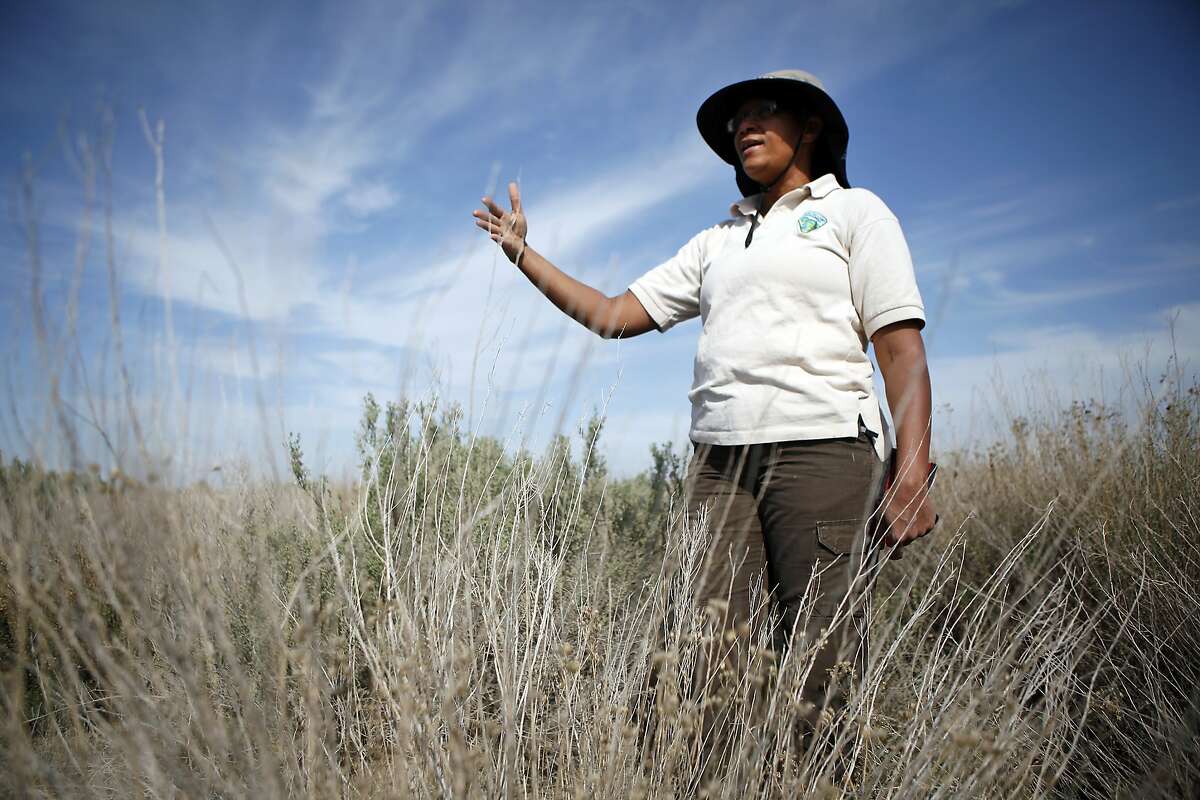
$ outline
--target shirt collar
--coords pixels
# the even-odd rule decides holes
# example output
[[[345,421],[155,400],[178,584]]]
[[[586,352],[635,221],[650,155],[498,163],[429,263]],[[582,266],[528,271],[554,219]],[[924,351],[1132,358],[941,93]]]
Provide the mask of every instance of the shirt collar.
[[[833,173],[827,173],[807,184],[813,198],[822,198],[834,191],[842,188],[836,177]]]
[[[842,188],[833,173],[826,173],[818,178],[783,195],[780,200],[786,198],[791,202],[797,203],[809,197],[816,198],[824,198],[833,191]],[[732,204],[730,208],[730,216],[754,216],[757,212],[762,193],[748,196]]]

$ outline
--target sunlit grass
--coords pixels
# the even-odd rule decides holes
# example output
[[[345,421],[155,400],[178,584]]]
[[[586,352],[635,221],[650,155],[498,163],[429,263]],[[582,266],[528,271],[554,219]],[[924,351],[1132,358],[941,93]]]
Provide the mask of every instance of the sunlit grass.
[[[3,773],[9,792],[23,795],[725,797],[857,796],[892,797],[1192,796],[1199,785],[1196,693],[1200,656],[1200,459],[1197,390],[1166,383],[1136,423],[1082,404],[1058,418],[1023,420],[1010,442],[943,457],[940,531],[882,570],[871,629],[873,659],[843,718],[825,722],[857,755],[842,781],[826,748],[805,747],[795,732],[806,649],[798,645],[781,660],[758,641],[745,671],[703,688],[691,685],[695,658],[723,634],[690,599],[706,521],[679,515],[680,462],[657,450],[657,470],[628,481],[609,481],[599,459],[585,465],[563,439],[538,458],[508,455],[497,442],[458,431],[455,411],[426,406],[367,407],[361,440],[365,465],[362,482],[337,487],[309,476],[295,441],[292,485],[248,482],[224,488],[161,488],[94,474],[54,474],[14,461],[2,470],[0,516]],[[703,712],[716,704],[733,708],[731,757],[705,767]]]
[[[123,348],[115,244],[108,236],[101,247],[109,278],[112,356],[94,408],[69,404],[88,375],[78,344],[76,293],[61,314],[42,307],[38,252],[31,252],[33,347],[42,363],[32,460],[0,462],[0,791],[4,796],[783,798],[1195,797],[1200,786],[1200,395],[1181,370],[1144,384],[1134,413],[1080,400],[1059,411],[1012,416],[1009,435],[987,445],[940,454],[939,529],[880,570],[874,595],[869,666],[859,682],[845,663],[832,670],[851,687],[846,711],[830,716],[798,694],[818,643],[796,641],[787,653],[772,652],[761,627],[721,630],[721,609],[693,602],[708,520],[682,514],[685,455],[655,444],[646,473],[624,481],[607,475],[600,417],[534,455],[464,428],[462,410],[436,401],[380,403],[368,395],[357,440],[362,468],[355,480],[335,482],[311,469],[298,436],[289,441],[290,476],[276,480],[223,473],[217,486],[163,478],[183,458],[160,443],[187,443],[190,415],[172,341],[162,396],[138,397]],[[110,169],[105,153],[84,152],[86,239]],[[83,436],[102,443],[128,473],[83,467]],[[730,667],[697,686],[697,660],[715,648],[731,651]],[[38,241],[31,172],[22,181],[17,221]],[[161,187],[162,141],[146,123]],[[259,434],[273,448],[261,392]]]

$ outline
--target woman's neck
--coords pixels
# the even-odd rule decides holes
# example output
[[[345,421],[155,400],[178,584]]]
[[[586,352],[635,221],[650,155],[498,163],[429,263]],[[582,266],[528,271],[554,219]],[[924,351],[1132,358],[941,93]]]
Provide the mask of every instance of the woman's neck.
[[[809,174],[810,169],[806,166],[792,165],[791,169],[763,193],[759,207],[759,212],[765,215],[778,199],[784,195],[811,182],[812,178]]]

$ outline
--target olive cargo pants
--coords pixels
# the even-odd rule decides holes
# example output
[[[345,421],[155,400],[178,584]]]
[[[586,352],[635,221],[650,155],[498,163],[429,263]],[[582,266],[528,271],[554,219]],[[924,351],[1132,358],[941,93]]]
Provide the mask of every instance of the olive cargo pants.
[[[708,509],[709,546],[701,573],[697,600],[704,607],[723,609],[727,629],[770,623],[773,648],[780,656],[796,636],[813,643],[828,630],[802,688],[803,699],[813,706],[803,717],[811,729],[823,708],[840,709],[849,680],[834,680],[830,672],[859,676],[865,666],[867,606],[876,554],[867,534],[880,495],[884,466],[873,448],[875,435],[861,424],[858,437],[727,446],[697,443],[686,474],[689,515]],[[697,679],[709,682],[713,670],[729,662],[730,652],[723,657],[703,659]]]

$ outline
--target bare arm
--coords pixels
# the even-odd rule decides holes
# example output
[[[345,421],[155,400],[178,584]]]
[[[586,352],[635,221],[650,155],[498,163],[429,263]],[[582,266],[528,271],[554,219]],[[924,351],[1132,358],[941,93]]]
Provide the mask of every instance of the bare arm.
[[[656,329],[655,324],[636,297],[628,290],[616,297],[608,297],[594,288],[575,279],[560,270],[538,252],[527,246],[515,263],[531,282],[558,308],[573,319],[604,338],[628,338]]]
[[[890,527],[887,543],[903,545],[926,534],[934,526],[935,516],[926,488],[931,434],[931,389],[925,351],[918,322],[909,320],[888,325],[876,332],[872,339],[885,386],[889,407],[896,425],[897,477],[884,510],[884,516]]]
[[[629,291],[612,298],[564,273],[543,256],[526,244],[527,225],[516,184],[509,183],[511,211],[506,212],[488,197],[483,197],[484,210],[473,211],[477,225],[500,245],[505,254],[554,305],[573,319],[604,338],[627,338],[645,333],[657,327],[636,297]]]

